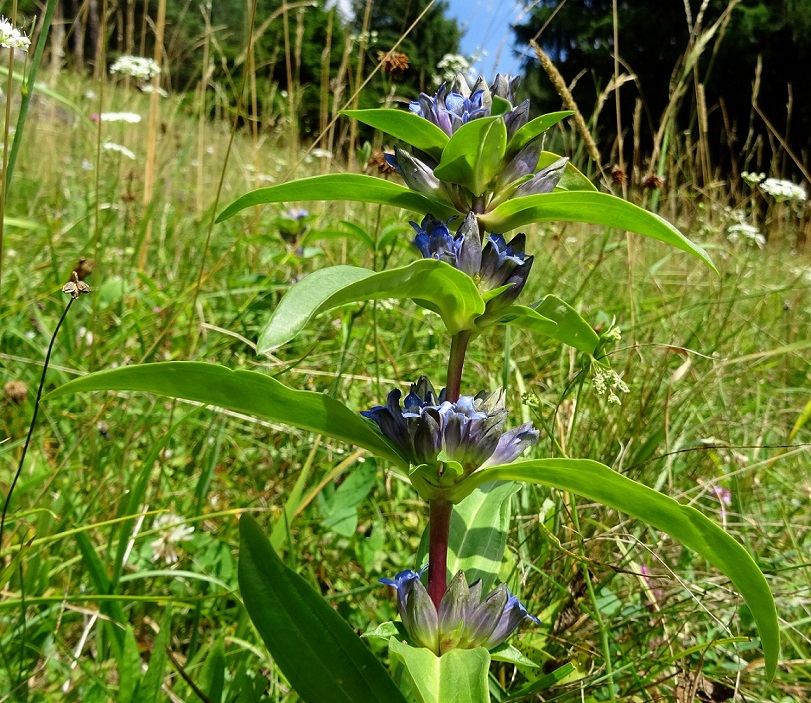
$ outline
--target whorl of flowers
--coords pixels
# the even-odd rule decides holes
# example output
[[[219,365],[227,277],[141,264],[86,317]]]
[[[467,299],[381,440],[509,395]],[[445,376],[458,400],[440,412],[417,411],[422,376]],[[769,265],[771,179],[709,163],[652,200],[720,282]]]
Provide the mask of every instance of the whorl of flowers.
[[[14,27],[7,18],[0,17],[0,47],[15,49],[20,49],[27,52],[30,46],[30,40],[25,33]]]
[[[361,413],[376,423],[385,437],[397,445],[413,465],[436,467],[442,464],[454,463],[460,470],[463,478],[477,469],[511,462],[539,439],[539,433],[530,422],[503,433],[507,412],[504,406],[503,390],[489,393],[483,391],[474,396],[462,396],[455,402],[447,401],[444,389],[438,395],[426,377],[421,377],[411,388],[401,407],[402,392],[396,388],[388,394],[385,406],[378,406]]]
[[[489,87],[483,77],[478,78],[471,90],[463,74],[458,74],[450,84],[444,82],[433,97],[422,92],[417,100],[411,101],[409,110],[439,126],[449,137],[461,126],[471,120],[491,115],[494,96],[508,101],[511,107],[510,111],[504,115],[509,137],[528,121],[529,109],[529,99],[514,107],[514,92],[519,79],[498,74]]]
[[[487,595],[483,596],[482,583],[478,580],[469,586],[463,572],[459,571],[449,585],[437,610],[420,578],[421,572],[406,570],[398,573],[394,579],[382,578],[381,582],[394,588],[397,592],[398,611],[412,643],[441,655],[453,649],[469,649],[481,647],[491,650],[503,643],[516,629],[523,620],[528,618],[540,625],[540,620],[529,613],[516,596],[510,593],[506,585],[502,583]]]
[[[160,67],[154,60],[149,58],[129,55],[124,55],[117,58],[110,68],[110,74],[120,74],[146,81],[161,73]]]

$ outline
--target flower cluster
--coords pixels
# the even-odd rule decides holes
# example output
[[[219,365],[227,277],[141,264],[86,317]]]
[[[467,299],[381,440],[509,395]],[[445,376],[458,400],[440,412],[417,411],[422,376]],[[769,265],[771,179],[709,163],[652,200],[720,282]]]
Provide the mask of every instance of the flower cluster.
[[[496,296],[488,300],[485,316],[490,316],[502,310],[516,299],[524,287],[533,263],[533,257],[524,253],[526,238],[521,232],[507,243],[501,234],[490,233],[483,248],[474,212],[469,212],[455,234],[451,234],[448,225],[455,217],[447,222],[439,220],[430,214],[426,215],[421,224],[410,222],[416,233],[413,244],[425,257],[444,261],[472,277],[483,293],[506,286],[510,286]]]
[[[181,543],[190,540],[194,532],[194,527],[183,524],[183,519],[172,513],[166,513],[157,517],[153,524],[153,530],[158,531],[158,538],[151,543],[153,552],[152,561],[162,561],[168,565],[178,562],[179,558],[178,548]]]
[[[804,187],[787,180],[772,178],[766,178],[759,186],[762,191],[779,202],[788,201],[804,202],[807,198],[807,194]]]
[[[30,46],[30,40],[25,33],[14,27],[8,19],[0,16],[0,47],[14,49],[20,49],[27,52]]]
[[[621,405],[621,401],[616,392],[628,393],[629,389],[627,385],[615,370],[611,369],[606,369],[596,362],[593,366],[593,382],[595,391],[599,395],[604,395],[608,392],[608,403],[614,405]]]
[[[383,434],[399,448],[412,465],[430,467],[433,471],[431,482],[434,487],[446,486],[464,478],[477,469],[511,462],[539,439],[539,433],[530,422],[502,433],[507,414],[502,390],[492,393],[481,392],[474,396],[462,396],[455,402],[446,401],[445,390],[437,394],[426,377],[421,377],[410,389],[401,406],[402,391],[395,389],[388,394],[385,406],[378,406],[361,413],[376,423]]]
[[[451,84],[443,83],[433,97],[422,92],[417,100],[411,101],[410,108],[412,112],[432,122],[450,136],[461,126],[474,119],[491,115],[492,111],[493,98],[498,97],[510,103],[510,110],[504,117],[509,137],[528,121],[529,109],[529,100],[524,101],[520,106],[514,107],[514,92],[518,81],[518,77],[513,77],[497,75],[489,88],[484,78],[479,77],[472,90],[463,75],[458,74]]]
[[[94,121],[109,122],[124,122],[134,124],[141,122],[142,118],[139,114],[130,112],[109,112],[98,114],[94,113],[91,117]]]
[[[480,579],[469,586],[462,571],[458,572],[447,589],[437,610],[420,578],[421,572],[406,570],[397,574],[394,579],[382,578],[381,582],[394,588],[397,592],[398,611],[408,634],[414,644],[429,649],[437,655],[441,655],[453,649],[469,649],[481,647],[491,650],[503,643],[526,617],[540,625],[540,620],[529,613],[516,596],[512,595],[503,583],[484,597]]]
[[[161,73],[160,66],[152,59],[143,57],[127,55],[124,55],[117,58],[110,68],[110,74],[120,74],[146,81]]]

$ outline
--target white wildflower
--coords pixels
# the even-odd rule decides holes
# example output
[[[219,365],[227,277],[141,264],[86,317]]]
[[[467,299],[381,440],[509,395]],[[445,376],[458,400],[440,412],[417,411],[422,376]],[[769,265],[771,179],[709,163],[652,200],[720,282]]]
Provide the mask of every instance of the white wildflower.
[[[109,70],[112,75],[117,73],[146,81],[161,73],[160,66],[153,59],[137,56],[126,55],[118,57]]]
[[[4,17],[0,17],[0,47],[12,49],[20,49],[26,53],[30,45],[30,40],[25,34],[15,27]]]
[[[807,199],[807,194],[805,189],[802,185],[798,185],[786,180],[772,178],[768,178],[760,184],[761,191],[775,198],[778,202],[787,201],[795,201],[802,202]]]
[[[101,147],[106,151],[116,152],[132,160],[136,159],[135,153],[126,147],[120,144],[115,143],[110,141],[106,141]]]
[[[612,324],[609,328],[607,332],[603,335],[606,340],[618,342],[621,340],[621,331],[619,326]]]
[[[183,524],[182,518],[172,513],[166,513],[157,517],[153,524],[153,530],[159,531],[159,537],[150,544],[153,550],[152,561],[162,560],[167,565],[175,563],[179,560],[178,547],[182,542],[190,540],[194,531],[194,527]]]
[[[101,113],[100,118],[101,122],[114,122],[121,121],[133,124],[141,122],[142,118],[139,114],[130,112],[109,112],[107,113]]]
[[[758,173],[745,171],[741,173],[741,178],[750,186],[754,186],[762,182],[766,178],[765,173]]]
[[[592,380],[595,391],[598,395],[608,395],[607,400],[610,405],[622,405],[617,392],[625,393],[629,393],[629,388],[627,384],[620,376],[617,372],[612,369],[606,369],[595,363],[592,367]]]
[[[734,243],[742,240],[755,245],[759,248],[764,248],[766,241],[765,236],[761,233],[759,229],[753,225],[743,222],[738,222],[727,227],[727,239]]]
[[[438,75],[434,76],[433,81],[437,86],[444,82],[451,83],[458,74],[463,74],[467,79],[471,78],[471,63],[468,58],[460,54],[445,54],[440,60],[437,65]],[[475,81],[475,75],[472,81],[468,79],[468,83]]]
[[[333,159],[333,153],[329,150],[321,148],[314,148],[310,151],[310,155],[315,158],[320,158]]]
[[[169,94],[166,90],[160,87],[154,87],[151,83],[147,83],[139,86],[139,90],[143,93],[148,94],[155,93],[164,98],[168,98]]]

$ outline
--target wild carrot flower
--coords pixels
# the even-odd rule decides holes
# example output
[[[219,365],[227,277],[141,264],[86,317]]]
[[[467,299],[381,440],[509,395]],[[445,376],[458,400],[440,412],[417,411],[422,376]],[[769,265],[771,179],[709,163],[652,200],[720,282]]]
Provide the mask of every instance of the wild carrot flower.
[[[129,159],[134,160],[137,158],[133,151],[122,145],[111,141],[107,141],[102,144],[102,150],[119,153]]]
[[[117,58],[110,68],[110,74],[120,74],[146,81],[161,73],[160,67],[153,59],[139,56],[124,55]]]
[[[141,117],[139,114],[130,112],[109,112],[100,114],[94,113],[91,117],[94,121],[109,122],[126,122],[131,124],[135,124],[141,122]]]
[[[402,621],[413,643],[441,655],[453,649],[469,649],[481,647],[491,650],[503,643],[526,617],[540,625],[540,620],[529,613],[516,596],[512,595],[503,583],[483,598],[482,583],[478,580],[469,586],[463,572],[459,571],[449,585],[437,610],[420,578],[423,570],[418,573],[408,569],[398,573],[394,579],[382,578],[381,582],[394,588],[397,592],[397,605]]]
[[[779,202],[790,201],[804,202],[808,197],[804,187],[787,180],[771,178],[767,178],[759,184],[761,190],[772,197]]]
[[[14,49],[20,49],[26,53],[30,46],[30,40],[25,33],[14,27],[6,17],[0,17],[0,47]]]

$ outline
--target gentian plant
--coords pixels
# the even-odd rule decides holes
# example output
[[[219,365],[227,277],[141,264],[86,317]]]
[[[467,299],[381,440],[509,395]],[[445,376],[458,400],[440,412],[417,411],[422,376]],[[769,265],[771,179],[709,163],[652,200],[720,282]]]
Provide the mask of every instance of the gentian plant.
[[[461,76],[432,96],[421,94],[408,111],[383,109],[350,111],[346,114],[401,141],[390,161],[406,185],[368,175],[338,174],[311,177],[249,192],[228,206],[219,217],[220,222],[250,206],[271,202],[344,200],[384,204],[416,212],[414,246],[422,257],[403,267],[379,271],[346,265],[320,269],[292,286],[258,336],[257,352],[264,355],[291,341],[316,315],[352,302],[394,298],[409,299],[440,316],[449,337],[447,373],[439,392],[425,377],[415,379],[407,394],[392,388],[378,406],[360,412],[325,394],[292,389],[264,374],[190,362],[158,363],[98,372],[66,384],[55,393],[101,389],[140,390],[212,404],[330,436],[366,449],[400,470],[428,506],[427,546],[415,565],[381,581],[394,590],[402,623],[378,625],[369,635],[387,639],[393,677],[327,602],[279,559],[256,521],[242,517],[239,579],[245,606],[280,669],[305,701],[489,701],[488,673],[491,660],[519,662],[523,658],[507,641],[521,623],[537,628],[539,622],[497,578],[498,566],[482,566],[474,551],[496,543],[504,551],[507,525],[492,523],[467,533],[464,520],[451,520],[455,511],[463,516],[470,501],[501,504],[517,482],[530,482],[577,494],[637,517],[697,552],[730,578],[748,604],[758,628],[768,676],[774,675],[779,649],[779,633],[774,602],[764,576],[742,546],[703,514],[592,460],[572,458],[520,458],[540,437],[531,423],[511,424],[501,389],[462,388],[465,354],[471,342],[497,325],[515,326],[552,338],[581,352],[602,388],[623,388],[622,380],[611,370],[603,350],[612,334],[600,336],[569,304],[551,294],[529,306],[518,302],[537,254],[524,233],[504,234],[533,222],[576,221],[635,232],[670,244],[715,268],[705,252],[662,218],[600,191],[563,157],[543,151],[544,132],[571,113],[557,112],[529,120],[528,103],[514,104],[515,79],[498,76],[489,87],[481,78],[471,89]],[[475,546],[471,560],[460,559],[456,550],[461,541]]]

